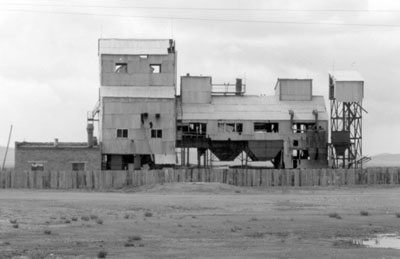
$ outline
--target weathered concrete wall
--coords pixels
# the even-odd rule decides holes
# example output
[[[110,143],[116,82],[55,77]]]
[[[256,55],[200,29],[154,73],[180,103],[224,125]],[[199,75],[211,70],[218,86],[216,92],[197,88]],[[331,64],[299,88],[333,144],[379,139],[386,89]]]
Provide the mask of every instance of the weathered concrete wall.
[[[21,172],[31,170],[31,164],[35,162],[40,162],[44,164],[44,171],[53,171],[64,170],[68,171],[72,170],[72,163],[74,162],[85,163],[85,170],[101,170],[101,156],[99,147],[87,148],[84,147],[80,148],[56,147],[20,147],[16,146],[15,151],[15,171]]]
[[[175,86],[176,79],[175,60],[175,53],[170,53],[167,55],[149,55],[145,58],[142,58],[138,55],[101,55],[101,85],[106,86]],[[115,63],[127,63],[127,71],[123,73],[115,73]],[[153,73],[150,65],[160,65],[161,69],[160,73]]]
[[[103,98],[102,129],[103,138],[102,139],[102,154],[166,154],[175,155],[176,129],[175,99],[135,98],[109,98]],[[128,138],[116,138],[116,129],[128,129]],[[162,138],[152,138],[151,131],[157,129],[162,130]]]

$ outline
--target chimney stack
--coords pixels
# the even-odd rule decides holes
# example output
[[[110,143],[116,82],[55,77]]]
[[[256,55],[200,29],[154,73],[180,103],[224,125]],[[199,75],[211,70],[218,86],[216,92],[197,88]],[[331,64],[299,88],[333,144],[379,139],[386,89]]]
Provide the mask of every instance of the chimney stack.
[[[87,138],[88,147],[93,147],[93,134],[94,128],[93,124],[88,123],[87,126],[87,136],[88,140]]]

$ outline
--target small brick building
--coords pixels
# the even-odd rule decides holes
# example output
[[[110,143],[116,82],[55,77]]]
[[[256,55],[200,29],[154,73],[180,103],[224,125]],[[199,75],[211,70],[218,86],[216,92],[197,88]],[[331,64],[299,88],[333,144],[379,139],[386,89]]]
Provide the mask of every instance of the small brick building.
[[[66,142],[58,142],[57,140],[54,142],[15,142],[15,171],[68,171],[101,170],[101,155],[100,146],[94,146],[90,147],[88,143]]]

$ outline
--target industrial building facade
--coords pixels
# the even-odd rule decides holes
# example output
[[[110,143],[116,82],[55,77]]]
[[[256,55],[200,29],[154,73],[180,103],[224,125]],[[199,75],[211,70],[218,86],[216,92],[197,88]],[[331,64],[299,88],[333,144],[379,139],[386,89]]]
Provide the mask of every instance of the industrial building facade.
[[[88,113],[88,139],[87,148],[98,151],[98,168],[105,170],[127,170],[187,164],[189,151],[196,148],[198,161],[204,161],[203,165],[210,165],[206,162],[211,158],[221,161],[232,161],[243,153],[248,161],[271,161],[275,168],[320,168],[328,166],[328,123],[329,119],[323,96],[313,96],[312,79],[278,79],[275,88],[275,96],[250,96],[245,94],[245,85],[240,78],[233,84],[214,84],[210,76],[192,76],[188,74],[180,78],[180,95],[177,94],[177,54],[174,40],[100,39],[98,52],[100,63],[100,88],[99,101],[94,110]],[[29,143],[16,144],[16,163],[29,164],[29,158],[18,159],[24,146],[29,146]],[[93,130],[98,127],[98,146],[94,140]]]

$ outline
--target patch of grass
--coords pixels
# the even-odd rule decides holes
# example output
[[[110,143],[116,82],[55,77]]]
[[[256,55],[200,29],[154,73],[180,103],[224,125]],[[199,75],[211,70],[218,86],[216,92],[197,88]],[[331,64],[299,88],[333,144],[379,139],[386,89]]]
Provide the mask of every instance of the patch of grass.
[[[231,228],[231,232],[236,232],[241,230],[243,229],[237,226],[235,226]]]
[[[106,258],[107,254],[108,254],[107,251],[101,250],[103,251],[99,251],[97,255],[97,258]]]
[[[143,240],[141,239],[143,238],[138,235],[132,235],[134,236],[129,236],[128,238],[128,242],[131,242]]]
[[[361,212],[360,210],[360,215],[363,216],[369,216],[369,212],[364,210],[362,210]]]
[[[249,220],[252,221],[257,221],[259,220],[255,217],[253,217]]]
[[[17,222],[17,220],[15,219],[11,219],[8,221],[12,224],[16,224]]]
[[[92,215],[94,214],[90,215],[90,219],[93,220],[97,220],[99,217],[96,215]]]
[[[89,217],[87,216],[83,216],[82,215],[81,220],[85,221],[89,221]]]
[[[37,252],[31,253],[28,258],[31,259],[45,259],[48,255],[48,253],[43,251],[39,251]]]
[[[263,238],[265,234],[261,232],[255,232],[253,233],[249,233],[245,235],[246,237],[257,238]]]
[[[123,245],[126,247],[135,247],[135,244],[130,242],[127,242]]]
[[[129,219],[130,215],[129,214],[125,214],[124,217],[124,219]]]
[[[139,247],[144,247],[144,244],[139,244]]]
[[[51,235],[51,230],[44,230],[44,234],[49,235]]]
[[[14,227],[12,228],[19,228],[19,224],[16,223],[16,224],[11,225]]]
[[[79,219],[76,217],[72,217],[71,220],[73,221],[77,221]]]
[[[336,240],[333,242],[333,246],[337,248],[347,248],[362,247],[363,245],[361,243],[352,241],[353,240]]]
[[[396,212],[398,213],[395,213],[395,216],[398,218],[400,218],[400,212]]]
[[[66,224],[70,224],[71,222],[71,220],[65,220],[64,223]]]
[[[235,193],[241,193],[241,191],[239,190],[235,190]]]
[[[146,217],[151,217],[154,215],[150,212],[145,212],[144,215]]]
[[[99,218],[97,220],[96,218],[96,223],[99,224],[103,224],[103,220]]]
[[[332,218],[341,219],[343,218],[337,213],[335,212],[332,213],[329,213],[328,216]]]
[[[61,220],[65,220],[67,218],[65,216],[61,216],[60,218]]]
[[[178,227],[183,227],[183,225],[181,224],[177,224]]]

